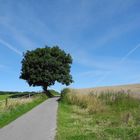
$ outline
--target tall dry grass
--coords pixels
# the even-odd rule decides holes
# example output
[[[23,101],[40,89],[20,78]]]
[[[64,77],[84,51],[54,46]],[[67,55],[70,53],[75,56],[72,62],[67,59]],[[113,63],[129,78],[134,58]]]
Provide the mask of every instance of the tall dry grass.
[[[108,109],[108,105],[117,105],[116,108],[119,108],[120,105],[122,109],[123,107],[124,109],[128,107],[133,108],[133,106],[135,106],[136,101],[135,101],[136,99],[132,96],[133,94],[127,91],[122,90],[117,92],[112,90],[108,90],[107,92],[95,93],[92,92],[87,94],[80,93],[75,90],[63,90],[65,91],[62,97],[62,100],[67,103],[72,105],[76,105],[84,109],[90,113],[101,112],[106,111]]]
[[[22,98],[10,99],[9,97],[7,104],[7,106],[5,102],[2,102],[0,105],[0,112],[6,112],[7,111],[15,108],[19,105],[21,105],[29,103],[33,101],[33,98]]]
[[[123,93],[130,93],[131,95],[131,97],[139,98],[140,100],[140,84],[129,84],[131,85],[126,85],[114,86],[98,87],[94,88],[90,88],[76,89],[72,89],[78,93],[87,94],[92,92],[93,93],[99,94],[102,93],[109,93],[107,92],[112,93],[120,93],[118,92]]]
[[[82,94],[70,91],[71,92],[69,92],[66,94],[65,95],[63,98],[63,101],[67,102],[69,104],[75,105],[79,106],[84,109],[90,113],[101,112],[105,110],[105,107],[103,102],[99,99],[97,95],[91,94]]]

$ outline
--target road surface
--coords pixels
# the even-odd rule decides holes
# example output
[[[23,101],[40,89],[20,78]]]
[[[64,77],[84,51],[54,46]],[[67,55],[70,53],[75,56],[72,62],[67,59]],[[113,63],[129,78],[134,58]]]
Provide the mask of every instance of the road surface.
[[[30,111],[17,119],[8,125],[1,129],[0,130],[0,140],[54,140],[55,136],[56,128],[56,121],[58,102],[57,103],[58,97],[54,97],[56,98],[51,98],[47,100]]]

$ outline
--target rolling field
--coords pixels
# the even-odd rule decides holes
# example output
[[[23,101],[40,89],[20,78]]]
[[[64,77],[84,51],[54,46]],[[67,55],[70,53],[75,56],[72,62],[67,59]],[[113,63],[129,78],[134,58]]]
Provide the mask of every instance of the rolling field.
[[[78,93],[87,93],[85,94],[90,93],[98,93],[96,94],[100,93],[115,92],[119,92],[132,93],[132,96],[140,98],[140,84],[131,84],[129,85],[112,86],[108,86],[104,87],[90,88],[72,89],[73,90],[77,92]]]
[[[62,91],[63,95],[59,103],[58,116],[58,125],[56,139],[59,140],[116,140],[140,140],[140,99],[135,97],[140,97],[139,93],[140,85],[138,84],[136,85],[129,85],[113,87],[108,87],[84,89],[73,89]]]

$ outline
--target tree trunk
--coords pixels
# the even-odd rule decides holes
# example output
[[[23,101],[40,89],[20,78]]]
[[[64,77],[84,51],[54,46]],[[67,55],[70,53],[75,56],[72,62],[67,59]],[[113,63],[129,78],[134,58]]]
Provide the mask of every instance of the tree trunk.
[[[48,91],[48,87],[44,85],[45,86],[42,86],[44,92],[47,92]]]
[[[47,86],[43,86],[44,94],[46,94],[46,96],[50,97],[54,97],[53,96],[50,91],[49,91]]]

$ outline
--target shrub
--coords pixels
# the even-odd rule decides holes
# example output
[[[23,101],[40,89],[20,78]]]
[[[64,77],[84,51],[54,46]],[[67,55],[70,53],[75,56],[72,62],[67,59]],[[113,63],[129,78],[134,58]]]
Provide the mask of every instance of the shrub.
[[[60,94],[60,93],[54,90],[49,90],[52,95],[55,96],[59,96]]]
[[[62,101],[63,99],[67,93],[69,93],[71,90],[68,88],[64,88],[61,92],[61,97]]]

